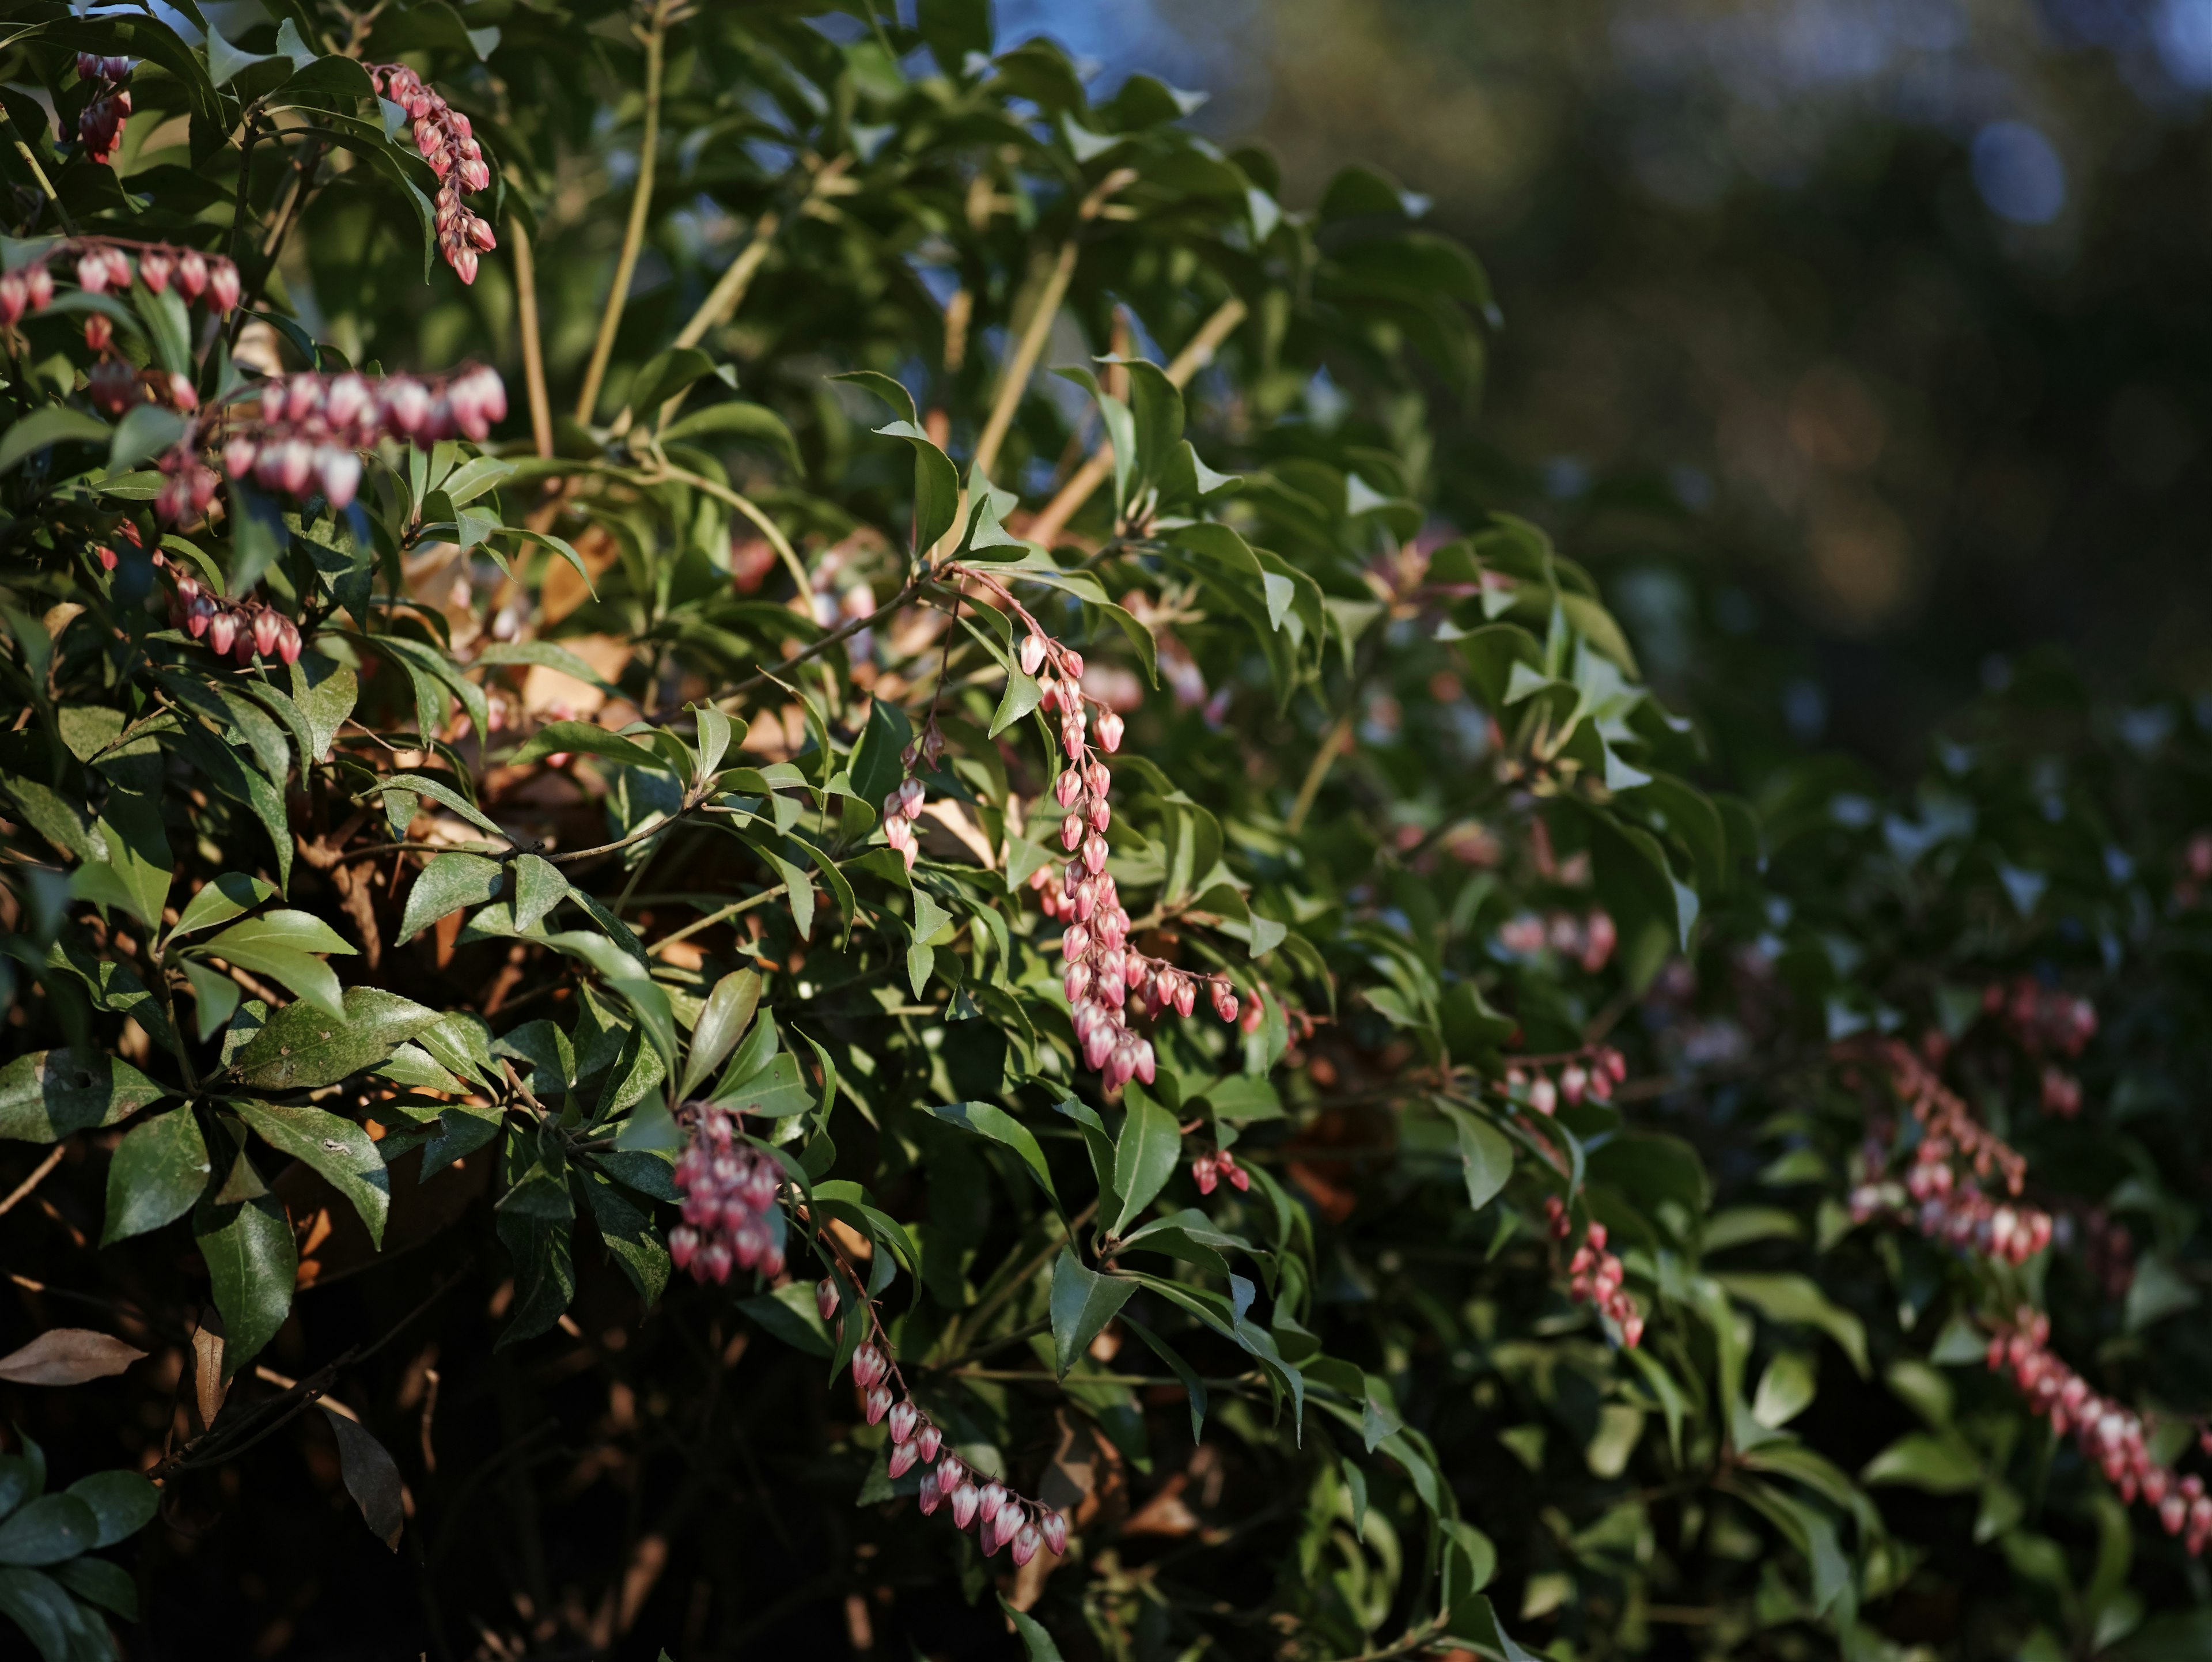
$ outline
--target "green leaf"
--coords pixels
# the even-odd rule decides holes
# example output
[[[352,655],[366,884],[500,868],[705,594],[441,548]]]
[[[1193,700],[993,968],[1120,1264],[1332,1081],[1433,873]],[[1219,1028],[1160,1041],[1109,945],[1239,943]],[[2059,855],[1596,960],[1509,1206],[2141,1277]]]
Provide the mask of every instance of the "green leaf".
[[[1194,1446],[1202,1441],[1203,1424],[1208,1404],[1208,1395],[1202,1379],[1173,1347],[1133,1317],[1125,1314],[1121,1318],[1124,1328],[1136,1334],[1179,1379],[1186,1390],[1191,1418],[1191,1429]]]
[[[983,1101],[927,1105],[927,1111],[938,1118],[999,1143],[1014,1152],[1030,1171],[1056,1208],[1061,1208],[1042,1149],[1030,1129],[1001,1109]]]
[[[960,489],[957,468],[922,429],[911,396],[902,383],[878,371],[859,370],[831,377],[865,387],[902,415],[902,418],[874,430],[880,435],[903,439],[913,446],[915,458],[913,521],[914,550],[917,556],[933,546],[953,525],[957,515]]]
[[[755,441],[779,454],[797,473],[805,469],[795,436],[782,417],[767,406],[740,399],[731,399],[702,407],[672,422],[660,435],[665,443],[696,442],[713,438],[733,438]]]
[[[1001,1609],[1024,1645],[1025,1662],[1063,1662],[1061,1653],[1046,1630],[1030,1616],[1017,1609],[1000,1594]]]
[[[193,947],[196,953],[218,958],[277,979],[296,994],[334,1016],[342,1013],[341,990],[336,973],[311,953],[354,953],[356,949],[319,919],[304,911],[281,910],[234,925]]]
[[[363,1126],[313,1106],[257,1102],[240,1099],[230,1105],[251,1128],[274,1148],[302,1161],[325,1178],[351,1202],[379,1251],[389,1205],[389,1180],[381,1155]]]
[[[174,447],[185,432],[185,418],[165,406],[143,403],[129,410],[112,431],[108,465],[111,474],[119,475],[137,468],[146,460]]]
[[[85,1503],[93,1512],[99,1525],[93,1549],[103,1549],[130,1537],[153,1519],[158,1506],[159,1490],[137,1471],[117,1470],[91,1475],[70,1485],[67,1492]]]
[[[46,1662],[71,1662],[87,1653],[77,1647],[82,1629],[78,1612],[64,1589],[46,1575],[29,1568],[0,1568],[0,1613],[9,1617],[30,1640]]]
[[[813,1094],[802,1075],[796,1057],[785,1052],[745,1079],[718,1093],[714,1100],[718,1107],[769,1118],[785,1118],[808,1111],[814,1105]]]
[[[1121,1202],[1109,1234],[1121,1235],[1164,1187],[1179,1162],[1181,1152],[1181,1133],[1174,1114],[1151,1099],[1133,1089],[1128,1093],[1131,1104],[1115,1148],[1114,1191]]]
[[[55,1563],[92,1549],[100,1535],[98,1516],[82,1499],[64,1493],[46,1495],[28,1502],[0,1524],[0,1565],[40,1566]]]
[[[331,743],[355,707],[357,698],[357,679],[354,671],[310,650],[289,668],[292,702],[312,740],[312,760],[321,762],[329,760]]]
[[[66,405],[47,404],[10,424],[0,436],[0,474],[8,472],[29,455],[62,442],[96,443],[107,440],[111,430],[105,422]]]
[[[422,929],[459,910],[490,901],[501,894],[504,875],[501,862],[477,855],[457,852],[439,853],[423,868],[410,887],[396,939],[401,944],[415,938]]]
[[[539,728],[508,760],[511,766],[524,766],[553,754],[563,752],[592,754],[625,766],[672,772],[672,764],[655,750],[594,724],[576,721],[556,721]]]
[[[1038,680],[1015,667],[1008,670],[1006,686],[987,735],[994,738],[1037,708],[1042,699],[1042,686]]]
[[[690,1099],[697,1085],[720,1065],[750,1025],[761,998],[762,977],[752,969],[741,969],[723,977],[714,986],[694,1025],[690,1048],[678,1094],[679,1099]]]
[[[1492,1124],[1474,1113],[1454,1105],[1445,1105],[1455,1129],[1470,1208],[1479,1210],[1498,1195],[1511,1178],[1514,1167],[1514,1149],[1511,1141]]]
[[[334,1017],[303,1002],[287,1007],[242,1046],[231,1062],[240,1083],[254,1089],[270,1091],[304,1089],[337,1083],[382,1062],[398,1045],[439,1023],[441,1014],[383,989],[356,986],[345,990],[343,1017]]]
[[[515,891],[512,922],[516,931],[524,934],[534,929],[571,892],[571,886],[556,867],[535,854],[524,854],[514,861]]]
[[[1063,1378],[1085,1353],[1089,1346],[1136,1290],[1133,1282],[1096,1273],[1082,1265],[1072,1246],[1060,1253],[1054,1263],[1049,1301],[1049,1312],[1054,1346],[1056,1372]]]
[[[243,873],[222,873],[206,882],[181,910],[178,922],[170,930],[169,939],[173,941],[186,934],[220,925],[271,898],[276,892],[272,886]]]
[[[1810,1278],[1796,1275],[1720,1273],[1713,1277],[1730,1295],[1751,1306],[1771,1320],[1812,1325],[1826,1333],[1847,1355],[1863,1378],[1869,1372],[1865,1330],[1858,1318],[1833,1303]]]
[[[0,1068],[0,1138],[51,1143],[76,1131],[100,1128],[115,1123],[172,1092],[118,1058],[62,1048],[20,1056]]]
[[[106,1222],[100,1242],[102,1245],[159,1227],[189,1212],[205,1189],[212,1167],[205,1140],[193,1110],[185,1105],[149,1118],[134,1126],[118,1143],[108,1170]]]
[[[834,1353],[830,1332],[816,1306],[812,1286],[797,1279],[770,1293],[739,1300],[737,1307],[776,1338],[804,1352],[827,1358]]]
[[[1906,1485],[1934,1494],[1962,1494],[1979,1488],[1987,1475],[1975,1451],[1955,1434],[1911,1433],[1902,1437],[1875,1455],[1860,1474],[1862,1482],[1869,1485]]]
[[[101,1606],[129,1621],[137,1620],[137,1587],[131,1575],[120,1566],[97,1557],[83,1556],[50,1568],[52,1577],[82,1599]],[[16,1571],[6,1574],[28,1575],[33,1572]]]
[[[216,1304],[223,1321],[225,1338],[222,1364],[225,1378],[233,1376],[273,1338],[289,1314],[297,1270],[297,1251],[291,1227],[282,1206],[273,1196],[264,1194],[223,1205],[204,1200],[192,1217],[196,1242],[210,1275]]]

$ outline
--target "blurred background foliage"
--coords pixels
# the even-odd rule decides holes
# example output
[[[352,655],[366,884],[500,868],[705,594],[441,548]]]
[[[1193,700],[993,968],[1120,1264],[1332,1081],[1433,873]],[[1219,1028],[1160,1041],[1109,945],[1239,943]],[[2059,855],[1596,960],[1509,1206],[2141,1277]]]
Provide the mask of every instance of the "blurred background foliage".
[[[2207,616],[2190,540],[2212,405],[2204,365],[2212,6],[2201,0],[1294,0],[1180,7],[1134,0],[1080,7],[1029,0],[1006,11],[1097,60],[1108,79],[1142,63],[1214,94],[1199,125],[1263,143],[1281,159],[1286,203],[1310,205],[1342,156],[1368,158],[1432,201],[1431,219],[1480,250],[1503,312],[1480,401],[1437,434],[1438,500],[1506,502],[1560,531],[1593,565],[1638,631],[1662,686],[1693,673],[1695,630],[1739,639],[1717,691],[1754,700],[1802,740],[1838,743],[1893,764],[1915,755],[1930,722],[2026,648],[2060,642],[2101,692],[2124,698],[2202,676]]]

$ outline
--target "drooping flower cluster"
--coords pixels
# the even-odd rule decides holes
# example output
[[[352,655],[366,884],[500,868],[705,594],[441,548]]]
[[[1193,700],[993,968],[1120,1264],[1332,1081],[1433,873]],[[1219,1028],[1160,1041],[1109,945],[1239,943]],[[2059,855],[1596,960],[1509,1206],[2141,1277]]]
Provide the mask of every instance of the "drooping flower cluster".
[[[196,577],[171,567],[174,579],[168,606],[168,624],[204,643],[218,655],[232,655],[241,667],[252,662],[255,657],[273,658],[287,665],[296,662],[303,648],[303,637],[295,621],[258,600],[231,600],[212,594]],[[157,551],[153,557],[157,565],[167,565],[166,557]],[[102,550],[104,561],[112,557],[112,551]]]
[[[131,92],[123,85],[133,66],[127,57],[106,56],[80,52],[76,60],[78,79],[95,85],[96,94],[78,115],[78,135],[90,160],[106,165],[118,147],[132,106]]]
[[[2147,1451],[2144,1422],[2133,1410],[2098,1393],[2049,1348],[2050,1323],[2045,1314],[2023,1307],[2013,1329],[1992,1335],[1986,1360],[1992,1372],[2009,1372],[2036,1413],[2048,1416],[2058,1435],[2072,1434],[2085,1455],[2098,1465],[2127,1502],[2139,1497],[2156,1509],[2162,1526],[2169,1535],[2185,1536],[2184,1547],[2192,1555],[2202,1555],[2212,1542],[2212,1499],[2197,1474],[2184,1476],[2154,1460]]]
[[[2070,1058],[2078,1056],[2098,1028],[2094,1006],[2089,1000],[2043,985],[2031,976],[2016,977],[2009,989],[1994,982],[1984,992],[1984,1004],[2022,1047],[2035,1056],[2051,1052]]]
[[[690,1139],[673,1172],[684,1221],[669,1231],[667,1240],[672,1263],[702,1283],[725,1284],[734,1269],[756,1269],[768,1280],[781,1275],[785,1266],[785,1216],[779,1201],[779,1174],[775,1162],[741,1140],[738,1116],[708,1104],[689,1104],[678,1111]]]
[[[1618,943],[1618,928],[1607,911],[1593,908],[1583,918],[1560,909],[1541,916],[1533,912],[1522,913],[1499,928],[1498,942],[1507,952],[1523,958],[1534,957],[1547,949],[1577,963],[1584,972],[1595,974],[1608,962]]]
[[[1013,1492],[1000,1481],[970,1469],[958,1455],[944,1447],[943,1433],[904,1395],[904,1385],[888,1354],[873,1337],[857,1348],[850,1363],[854,1384],[864,1394],[865,1414],[870,1425],[887,1422],[891,1443],[887,1470],[894,1482],[922,1465],[918,1505],[925,1516],[947,1507],[957,1529],[976,1528],[979,1546],[987,1558],[1008,1545],[1016,1567],[1027,1566],[1042,1546],[1059,1556],[1066,1550],[1066,1523],[1060,1513]],[[817,1303],[826,1322],[839,1306],[836,1282],[826,1277],[817,1288]]]
[[[1899,1217],[1929,1238],[2021,1264],[2046,1248],[2053,1237],[2054,1221],[2049,1212],[2019,1202],[2025,1178],[2025,1159],[1981,1126],[1964,1101],[1950,1092],[1909,1047],[1898,1041],[1884,1041],[1877,1055],[1887,1065],[1893,1089],[1908,1103],[1923,1131],[1901,1180],[1886,1176],[1897,1152],[1893,1128],[1875,1127],[1861,1154],[1862,1174],[1848,1197],[1852,1216],[1861,1223],[1882,1215]],[[1994,1199],[1982,1185],[1993,1178],[2002,1182],[2008,1199]]]
[[[910,775],[884,797],[883,803],[883,828],[887,843],[899,853],[910,873],[919,853],[915,825],[926,801],[926,788],[919,779]]]
[[[1583,1244],[1575,1251],[1568,1264],[1570,1296],[1576,1301],[1590,1305],[1617,1324],[1625,1347],[1632,1348],[1639,1345],[1645,1319],[1633,1299],[1625,1289],[1625,1268],[1618,1256],[1607,1250],[1608,1233],[1604,1223],[1594,1221],[1588,1226]],[[1564,1202],[1557,1195],[1547,1197],[1546,1209],[1553,1239],[1564,1242],[1572,1235],[1572,1221]]]
[[[462,195],[488,189],[491,175],[467,115],[456,110],[405,64],[365,64],[379,95],[403,107],[412,122],[412,135],[418,150],[440,181],[435,200],[437,240],[441,256],[465,283],[472,283],[477,272],[480,253],[495,249],[498,241],[489,224],[465,204]]]
[[[1232,984],[1224,976],[1198,976],[1128,947],[1131,916],[1122,905],[1115,879],[1106,871],[1111,775],[1099,754],[1117,752],[1125,731],[1121,715],[1084,691],[1082,654],[1050,638],[1004,587],[981,572],[958,570],[990,591],[1028,630],[1016,654],[1022,671],[1041,683],[1040,709],[1059,718],[1060,747],[1067,763],[1053,783],[1054,800],[1064,811],[1059,835],[1062,849],[1071,856],[1060,872],[1043,866],[1029,880],[1046,916],[1065,921],[1063,983],[1082,1060],[1114,1089],[1134,1078],[1150,1085],[1157,1075],[1153,1044],[1131,1025],[1132,1020],[1193,1013],[1201,982],[1218,1017],[1235,1023],[1240,1005]],[[1094,721],[1085,704],[1099,707]]]
[[[1194,1179],[1201,1194],[1210,1196],[1224,1178],[1239,1192],[1249,1190],[1250,1177],[1227,1149],[1218,1149],[1211,1154],[1200,1154],[1193,1160],[1190,1169]]]
[[[0,325],[11,326],[27,313],[40,313],[52,302],[55,291],[52,265],[63,261],[85,294],[99,295],[129,289],[136,277],[152,293],[165,293],[173,281],[187,301],[204,301],[210,310],[221,316],[238,305],[242,289],[237,268],[228,259],[163,244],[125,241],[105,238],[73,238],[46,249],[21,268],[0,275]],[[87,344],[95,351],[106,352],[112,343],[112,323],[97,312],[86,319]]]
[[[304,373],[265,378],[223,411],[222,441],[224,470],[234,480],[251,474],[264,490],[295,497],[319,488],[334,509],[352,502],[362,477],[361,450],[373,448],[386,438],[424,447],[456,435],[481,442],[507,411],[504,386],[495,369],[471,364],[447,377],[368,376],[349,371],[332,375]]]
[[[1626,1058],[1619,1050],[1601,1044],[1558,1059],[1559,1073],[1555,1082],[1545,1063],[1527,1058],[1517,1059],[1505,1070],[1504,1083],[1509,1097],[1522,1100],[1541,1115],[1553,1116],[1563,1099],[1571,1106],[1588,1099],[1601,1102],[1610,1100],[1614,1087],[1626,1078]]]

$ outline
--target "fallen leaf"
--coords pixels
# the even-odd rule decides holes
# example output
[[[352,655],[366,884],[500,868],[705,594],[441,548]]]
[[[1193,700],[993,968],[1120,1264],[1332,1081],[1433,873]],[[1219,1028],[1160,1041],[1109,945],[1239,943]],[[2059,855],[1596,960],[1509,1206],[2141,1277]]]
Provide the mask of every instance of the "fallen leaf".
[[[15,1352],[0,1358],[0,1379],[17,1384],[56,1386],[70,1385],[120,1373],[146,1354],[112,1336],[90,1330],[64,1328],[49,1330]]]

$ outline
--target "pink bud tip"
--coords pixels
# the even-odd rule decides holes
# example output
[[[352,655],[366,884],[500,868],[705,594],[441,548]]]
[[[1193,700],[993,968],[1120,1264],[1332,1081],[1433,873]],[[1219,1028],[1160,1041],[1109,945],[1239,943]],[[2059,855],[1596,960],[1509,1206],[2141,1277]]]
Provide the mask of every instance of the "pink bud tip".
[[[941,1432],[933,1424],[924,1422],[915,1439],[915,1446],[923,1462],[930,1463],[936,1461],[941,1443]]]
[[[869,1424],[879,1423],[890,1411],[892,1406],[892,1395],[888,1386],[878,1384],[869,1390],[865,1402],[866,1415]]]
[[[901,1402],[892,1408],[888,1417],[890,1434],[894,1443],[903,1445],[912,1439],[919,1416],[911,1402]]]
[[[894,1480],[902,1477],[917,1464],[920,1457],[915,1445],[911,1442],[898,1442],[894,1445],[888,1459],[888,1474]]]
[[[815,1292],[817,1311],[825,1322],[836,1312],[840,1300],[840,1294],[834,1278],[825,1276],[817,1283]]]
[[[1057,1511],[1047,1511],[1038,1519],[1038,1525],[1045,1545],[1054,1556],[1065,1556],[1066,1543],[1066,1524],[1064,1516]]]

